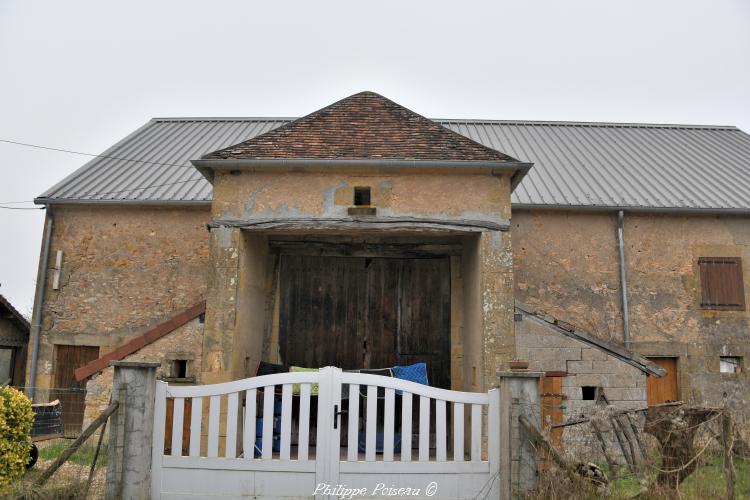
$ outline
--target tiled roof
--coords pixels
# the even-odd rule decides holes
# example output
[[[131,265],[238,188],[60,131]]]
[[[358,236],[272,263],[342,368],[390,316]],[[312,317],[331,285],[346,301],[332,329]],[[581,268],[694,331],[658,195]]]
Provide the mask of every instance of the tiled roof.
[[[30,330],[30,326],[28,320],[10,304],[11,303],[0,294],[0,318],[6,319],[16,325],[21,330],[28,335]]]
[[[484,161],[498,162],[517,161],[507,155],[450,130],[378,94],[371,92],[360,92],[271,131],[235,145],[204,155],[202,159],[376,159]]]

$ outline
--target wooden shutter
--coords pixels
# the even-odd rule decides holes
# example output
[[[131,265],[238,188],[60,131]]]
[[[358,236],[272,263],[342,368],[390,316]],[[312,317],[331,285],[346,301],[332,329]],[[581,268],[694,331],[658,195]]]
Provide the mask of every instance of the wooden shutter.
[[[741,257],[702,257],[698,261],[700,271],[701,291],[701,307],[705,309],[722,310],[745,310],[745,296],[743,280],[743,271]]]

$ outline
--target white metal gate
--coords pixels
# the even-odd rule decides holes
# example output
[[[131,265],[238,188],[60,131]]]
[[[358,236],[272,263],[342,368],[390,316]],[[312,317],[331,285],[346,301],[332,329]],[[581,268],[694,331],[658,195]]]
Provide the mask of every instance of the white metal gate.
[[[221,384],[197,386],[172,386],[158,381],[156,393],[152,480],[153,498],[211,497],[238,498],[365,498],[389,496],[393,498],[498,498],[500,465],[500,395],[496,389],[484,394],[450,391],[393,378],[350,372],[327,366],[318,372],[297,372],[267,375]],[[172,428],[166,429],[168,400],[172,400]]]

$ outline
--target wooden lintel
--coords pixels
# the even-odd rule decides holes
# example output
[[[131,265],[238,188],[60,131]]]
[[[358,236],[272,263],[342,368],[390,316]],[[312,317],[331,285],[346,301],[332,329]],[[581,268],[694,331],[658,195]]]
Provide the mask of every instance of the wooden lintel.
[[[457,218],[449,219],[410,217],[324,217],[320,218],[310,217],[299,218],[261,218],[239,219],[218,219],[209,224],[209,228],[220,227],[231,227],[254,231],[349,231],[353,230],[362,231],[414,231],[421,232],[426,231],[472,233],[492,231],[507,231],[510,227],[509,222],[503,219],[498,222]]]
[[[371,244],[367,243],[342,243],[311,241],[293,241],[271,240],[268,245],[282,254],[288,254],[345,257],[382,257],[405,258],[429,258],[440,256],[461,255],[463,246],[459,244],[405,243]]]

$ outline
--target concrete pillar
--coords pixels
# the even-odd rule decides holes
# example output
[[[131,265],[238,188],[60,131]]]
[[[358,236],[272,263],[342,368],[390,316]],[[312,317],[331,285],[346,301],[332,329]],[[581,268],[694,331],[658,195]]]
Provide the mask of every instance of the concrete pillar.
[[[482,322],[481,321],[484,391],[494,386],[496,371],[509,368],[509,361],[515,356],[515,342],[513,317],[514,309],[513,257],[510,241],[510,232],[493,231],[481,233],[479,244],[478,264]]]
[[[524,415],[538,426],[540,421],[540,405],[539,380],[543,376],[542,372],[504,371],[497,373],[497,385],[500,390],[500,445],[501,449],[500,466],[501,499],[518,498],[536,486],[539,460],[538,452],[520,427],[518,417]]]
[[[114,367],[114,377],[112,391],[112,401],[119,401],[120,405],[111,418],[109,424],[109,450],[106,480],[106,499],[131,499],[138,500],[150,498],[153,428],[156,378],[156,370],[161,363],[115,361],[110,364]]]
[[[232,356],[237,326],[237,307],[240,289],[240,269],[242,238],[241,229],[218,227],[211,229],[209,249],[211,266],[208,279],[206,314],[204,329],[203,350],[201,373],[201,379],[204,385],[232,380]]]

